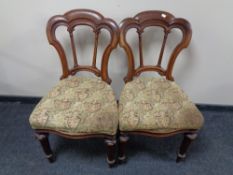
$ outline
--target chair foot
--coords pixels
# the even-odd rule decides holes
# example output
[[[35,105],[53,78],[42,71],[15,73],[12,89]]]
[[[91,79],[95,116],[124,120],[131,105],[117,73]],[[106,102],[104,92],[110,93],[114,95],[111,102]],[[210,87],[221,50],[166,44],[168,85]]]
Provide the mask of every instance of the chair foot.
[[[185,133],[184,136],[183,140],[180,147],[179,154],[178,152],[176,161],[177,163],[181,161],[185,160],[187,151],[193,140],[195,140],[197,136],[197,133],[195,132],[193,133]]]
[[[118,155],[118,163],[121,164],[125,164],[127,161],[127,157],[119,157]]]
[[[127,159],[125,152],[127,142],[129,139],[130,138],[126,135],[122,134],[120,134],[119,141],[119,149],[118,158],[118,162],[121,164],[126,163]]]
[[[186,154],[182,155],[178,153],[177,155],[176,162],[177,163],[181,162],[181,161],[185,160],[186,156]]]
[[[35,136],[38,141],[39,141],[46,156],[46,157],[50,163],[53,163],[55,160],[55,158],[50,146],[48,138],[48,133],[35,133]]]
[[[107,146],[107,162],[110,168],[114,167],[116,164],[115,151],[116,153],[116,142],[115,138],[113,139],[106,139],[105,142]]]

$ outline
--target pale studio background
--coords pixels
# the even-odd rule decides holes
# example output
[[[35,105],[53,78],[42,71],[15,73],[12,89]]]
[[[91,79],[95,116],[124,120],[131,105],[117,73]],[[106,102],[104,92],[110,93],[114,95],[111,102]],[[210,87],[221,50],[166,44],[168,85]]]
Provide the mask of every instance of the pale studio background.
[[[53,47],[48,44],[45,32],[46,23],[49,18],[56,14],[62,14],[69,10],[77,8],[85,8],[97,10],[105,16],[113,18],[118,24],[123,18],[133,16],[140,11],[147,10],[164,10],[172,13],[177,17],[183,17],[189,20],[192,25],[193,33],[193,37],[189,48],[183,51],[178,58],[174,70],[174,76],[177,83],[181,86],[194,102],[199,103],[212,104],[233,105],[233,38],[232,34],[233,28],[233,23],[232,19],[233,15],[233,2],[229,0],[215,1],[207,0],[203,1],[199,0],[142,0],[140,1],[130,0],[29,0],[0,0],[0,95],[41,96],[45,95],[58,81],[61,74],[60,63],[57,53]],[[118,48],[111,55],[109,71],[110,76],[113,80],[112,86],[118,98],[123,85],[122,79],[125,75],[127,70],[127,63],[125,55],[122,49]],[[152,46],[148,52],[149,42],[146,38],[158,39],[157,35],[152,35],[150,31],[145,37],[144,41],[147,52],[145,55],[147,61],[155,59],[156,53]],[[84,34],[79,40],[87,44],[87,48],[82,47],[81,51],[87,51],[87,54],[91,55],[93,46],[90,44],[91,38],[86,38]],[[177,37],[171,37],[171,42],[177,41]],[[85,56],[79,52],[81,59]],[[60,37],[64,40],[64,36]],[[87,63],[84,59],[83,63]]]

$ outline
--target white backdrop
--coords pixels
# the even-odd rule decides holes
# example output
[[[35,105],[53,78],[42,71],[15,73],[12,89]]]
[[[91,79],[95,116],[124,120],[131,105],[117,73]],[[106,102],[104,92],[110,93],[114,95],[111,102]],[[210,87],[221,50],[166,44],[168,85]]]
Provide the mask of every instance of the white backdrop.
[[[129,0],[44,0],[0,0],[0,95],[42,96],[46,94],[50,88],[56,84],[61,74],[60,63],[56,51],[48,44],[45,32],[46,23],[49,18],[56,14],[62,14],[69,10],[77,8],[85,8],[97,10],[105,16],[113,18],[118,24],[123,18],[133,16],[140,11],[147,10],[164,10],[170,12],[178,17],[183,17],[187,19],[191,22],[193,31],[193,37],[189,48],[184,51],[178,58],[175,67],[174,73],[176,81],[185,91],[195,103],[200,103],[233,105],[233,46],[233,38],[232,34],[233,28],[233,10],[232,12],[233,2],[229,0],[215,1],[207,0],[203,1],[199,0],[178,0],[174,1],[168,0],[145,0],[141,1]],[[123,49],[119,48],[111,54],[109,74],[113,80],[112,86],[118,98],[123,85],[122,79],[125,75],[127,70],[126,63],[126,58]],[[153,58],[153,50],[147,54]],[[144,44],[148,43],[146,39]]]

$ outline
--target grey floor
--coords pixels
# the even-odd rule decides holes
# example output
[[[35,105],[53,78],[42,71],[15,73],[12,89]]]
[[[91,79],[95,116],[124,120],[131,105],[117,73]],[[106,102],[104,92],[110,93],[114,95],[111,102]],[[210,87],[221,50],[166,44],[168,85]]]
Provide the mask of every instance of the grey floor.
[[[169,138],[156,139],[143,137],[131,137],[128,147],[128,163],[121,165],[109,170],[105,160],[105,147],[104,142],[100,139],[78,140],[69,140],[60,138],[52,135],[50,138],[52,147],[57,156],[56,163],[50,164],[44,159],[44,155],[38,142],[34,139],[33,134],[28,122],[28,118],[34,106],[33,104],[7,103],[0,103],[0,175],[14,175],[18,174],[27,175],[31,174],[35,175],[39,174],[44,175],[50,174],[51,175],[75,174],[82,175],[102,175],[107,174],[120,175],[148,175],[146,174],[168,175],[172,174],[177,175],[205,175],[209,174],[214,175],[229,175],[233,174],[233,111],[225,110],[220,111],[204,109],[202,111],[205,118],[205,126],[201,131],[198,139],[193,144],[190,150],[186,161],[179,164],[175,163],[176,153],[182,138],[181,135]]]

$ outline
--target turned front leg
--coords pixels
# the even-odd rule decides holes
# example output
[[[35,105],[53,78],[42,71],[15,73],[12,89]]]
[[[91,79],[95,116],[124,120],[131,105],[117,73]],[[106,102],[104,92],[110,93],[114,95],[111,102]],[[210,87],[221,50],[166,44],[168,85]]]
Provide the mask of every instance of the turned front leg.
[[[130,138],[126,135],[122,134],[120,134],[119,141],[119,149],[118,160],[121,164],[122,163],[126,162],[126,146],[127,142],[129,139]]]
[[[115,165],[116,161],[115,155],[116,151],[116,139],[106,139],[105,142],[107,146],[107,162],[109,166],[109,167],[113,167]]]
[[[40,143],[44,152],[46,156],[46,157],[50,163],[54,162],[55,160],[54,156],[49,143],[48,137],[48,133],[35,133],[35,136]]]
[[[186,157],[186,155],[187,151],[193,140],[195,140],[197,136],[197,135],[196,131],[195,133],[185,133],[184,136],[182,143],[180,147],[179,154],[178,152],[176,161],[177,163],[185,159]]]

